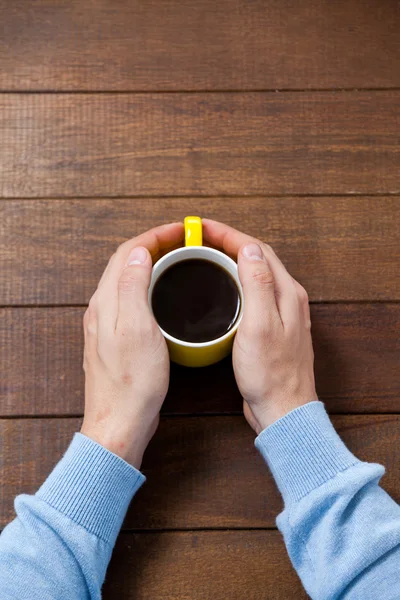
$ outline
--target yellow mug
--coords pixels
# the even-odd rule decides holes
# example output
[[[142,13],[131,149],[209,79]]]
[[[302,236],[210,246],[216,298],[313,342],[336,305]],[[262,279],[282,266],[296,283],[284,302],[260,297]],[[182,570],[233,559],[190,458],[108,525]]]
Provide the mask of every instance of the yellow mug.
[[[240,310],[234,326],[224,335],[216,339],[205,342],[195,343],[184,341],[173,337],[160,327],[161,331],[167,342],[171,360],[181,365],[191,367],[202,367],[216,363],[228,355],[232,348],[233,340],[241,319],[243,311],[243,294],[237,270],[237,265],[232,259],[222,252],[202,245],[202,223],[200,217],[186,217],[184,222],[185,226],[185,246],[170,252],[162,257],[153,267],[152,276],[149,292],[149,303],[151,308],[151,299],[154,286],[161,275],[171,266],[181,261],[189,259],[203,259],[214,263],[224,268],[232,277],[235,281],[240,295]]]

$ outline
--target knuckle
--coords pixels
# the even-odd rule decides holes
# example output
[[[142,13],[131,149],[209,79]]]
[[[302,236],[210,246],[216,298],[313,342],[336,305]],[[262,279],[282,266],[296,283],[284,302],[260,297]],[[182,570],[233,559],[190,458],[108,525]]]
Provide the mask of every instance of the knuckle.
[[[268,252],[273,253],[273,249],[272,248],[269,244],[265,243],[263,245],[265,250]]]
[[[95,313],[97,309],[98,299],[97,292],[95,292],[92,297],[91,296],[88,306],[88,308],[89,318],[94,311]]]
[[[298,296],[301,302],[305,304],[307,304],[309,301],[309,297],[307,292],[299,283],[298,292]]]
[[[258,269],[252,272],[252,280],[257,287],[262,290],[269,290],[274,284],[274,279],[272,273],[267,269]]]
[[[118,288],[120,292],[124,293],[129,292],[131,291],[133,287],[133,283],[131,279],[124,276],[125,277],[121,277],[118,284]]]
[[[94,321],[89,320],[87,328],[87,334],[91,336],[95,336],[97,333],[97,329],[96,325]]]
[[[138,278],[137,270],[133,268],[126,268],[120,277],[118,284],[119,292],[131,292],[137,284]]]
[[[117,247],[117,248],[114,254],[115,255],[117,255],[124,254],[127,248],[127,247],[131,241],[132,240],[127,240],[123,242]]]
[[[90,300],[87,308],[84,315],[83,319],[83,323],[85,330],[88,335],[95,334],[97,330],[97,322],[96,324],[97,318],[97,300],[94,295]]]

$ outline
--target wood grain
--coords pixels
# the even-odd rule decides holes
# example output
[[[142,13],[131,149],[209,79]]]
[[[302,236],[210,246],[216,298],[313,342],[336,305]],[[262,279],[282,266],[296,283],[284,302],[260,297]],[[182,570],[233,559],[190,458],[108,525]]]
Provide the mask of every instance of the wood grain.
[[[392,87],[400,85],[399,8],[395,0],[362,3],[355,0],[337,0],[334,5],[328,0],[307,0],[296,4],[288,0],[187,0],[132,2],[128,0],[96,0],[91,2],[48,0],[13,0],[12,5],[5,0],[0,3],[2,18],[2,44],[0,54],[0,89],[7,90],[154,90],[332,88]]]
[[[84,304],[89,301],[109,257],[120,243],[160,223],[182,220],[185,215],[193,212],[225,222],[271,244],[291,272],[307,289],[311,300],[400,300],[400,269],[393,268],[400,260],[400,201],[398,197],[278,198],[257,197],[253,198],[170,198],[99,200],[16,200],[0,203],[0,304]]]
[[[400,382],[398,377],[400,348],[400,304],[311,305],[316,366],[317,391],[332,412],[387,412],[400,411]],[[30,415],[79,415],[83,413],[82,328],[83,308],[24,308],[24,309],[0,309],[0,371],[2,375],[0,386],[0,416]],[[189,369],[173,365],[169,392],[163,410],[171,414],[222,413],[241,412],[241,397],[235,384],[230,357],[218,364],[204,369]]]
[[[13,0],[0,2],[0,166],[0,390],[0,417],[0,442],[0,528],[13,517],[13,498],[21,492],[33,493],[47,476],[80,426],[83,407],[82,337],[81,324],[84,309],[110,254],[120,242],[154,225],[197,213],[227,222],[272,244],[292,273],[308,289],[311,301],[318,392],[333,413],[359,413],[332,418],[345,442],[363,460],[379,462],[388,468],[382,486],[400,502],[400,467],[396,451],[400,437],[400,413],[400,398],[398,358],[400,349],[400,151],[400,43],[398,33],[400,7],[396,0],[361,2],[354,0],[305,0],[301,4],[285,0],[183,0],[134,2],[127,0]],[[107,575],[103,597],[138,600],[243,600],[306,598],[274,524],[282,502],[267,468],[253,446],[254,435],[240,414],[241,402],[229,359],[208,369],[191,370],[173,366],[170,387],[159,429],[148,449],[143,466],[148,481],[131,505]]]
[[[124,529],[166,529],[274,527],[276,515],[282,510],[281,500],[266,466],[254,447],[254,434],[241,415],[240,416],[164,418],[146,453],[142,469],[147,477],[147,483],[133,501],[124,525]],[[4,526],[13,515],[13,499],[19,492],[32,493],[38,488],[66,448],[73,434],[80,426],[80,419],[22,419],[0,421],[0,437],[3,448],[0,457],[0,471],[2,483],[0,491],[0,526]],[[400,500],[400,466],[397,454],[400,425],[400,415],[334,416],[334,422],[344,440],[360,459],[384,464],[387,470],[382,484],[396,501]]]
[[[358,92],[305,93],[113,94],[5,94],[0,97],[0,162],[2,169],[0,197],[90,197],[157,195],[161,196],[252,195],[400,193],[399,115],[400,91]]]
[[[285,600],[293,599],[302,600],[307,597],[295,572],[291,566],[280,534],[274,531],[179,532],[134,534],[122,534],[117,542],[104,587],[104,599],[135,600],[224,600],[258,600],[262,599]]]

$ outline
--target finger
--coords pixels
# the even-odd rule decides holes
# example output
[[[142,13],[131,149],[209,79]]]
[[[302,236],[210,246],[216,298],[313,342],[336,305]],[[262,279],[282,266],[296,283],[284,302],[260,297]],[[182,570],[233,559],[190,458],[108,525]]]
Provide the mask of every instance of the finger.
[[[97,312],[95,304],[95,300],[92,298],[87,309],[86,309],[83,320],[84,340],[84,366],[87,361],[88,357],[94,357],[97,352],[97,332],[98,328],[97,317]]]
[[[297,303],[296,289],[292,278],[281,261],[270,246],[250,236],[222,223],[206,219],[203,219],[203,236],[206,242],[222,250],[233,258],[237,259],[240,248],[249,243],[254,243],[259,244],[272,272],[275,283],[275,290],[277,306],[284,326],[293,324],[298,317],[296,309]]]
[[[242,322],[240,326],[242,330],[250,334],[250,337],[269,330],[281,322],[280,316],[276,301],[275,292],[275,283],[272,271],[260,245],[252,242],[244,245],[239,253],[238,262],[238,271],[240,280],[243,288],[244,300],[244,310]]]
[[[184,240],[184,226],[182,222],[177,222],[156,227],[134,238],[123,243],[118,249],[117,253],[119,258],[122,256],[126,260],[130,252],[133,247],[143,246],[150,252],[153,262],[156,262],[161,256],[182,244]]]
[[[205,244],[221,250],[236,260],[241,247],[247,243],[254,242],[260,244],[268,259],[273,261],[274,264],[279,264],[287,272],[283,264],[270,246],[254,237],[239,231],[225,224],[208,219],[203,219],[203,237]]]
[[[84,340],[86,344],[87,331],[88,319],[89,318],[88,307],[85,311],[83,318],[83,324]]]
[[[118,314],[118,282],[124,268],[128,265],[130,252],[136,247],[145,247],[151,256],[150,263],[155,261],[163,254],[181,245],[184,239],[184,228],[183,223],[174,223],[154,228],[122,244],[118,249],[105,272],[98,291],[99,319],[99,336],[101,340],[115,330]]]
[[[219,222],[208,219],[202,219],[203,231],[203,238],[204,242],[215,248],[222,250],[232,258],[237,261],[238,254],[240,247],[249,242],[256,241],[253,237],[239,231],[229,226]]]
[[[137,320],[150,313],[148,301],[148,293],[151,277],[152,262],[150,253],[146,248],[142,247],[135,247],[131,252],[128,259],[128,264],[119,277],[118,286],[118,314],[116,326],[116,330],[125,331],[130,331]]]
[[[305,324],[308,329],[312,328],[311,327],[311,322],[310,311],[309,300],[308,295],[305,289],[295,279],[294,282],[300,307],[301,314],[304,319]]]
[[[100,288],[103,284],[107,277],[107,275],[109,272],[111,268],[112,264],[115,259],[115,253],[114,253],[109,260],[105,269],[98,284],[98,288]]]

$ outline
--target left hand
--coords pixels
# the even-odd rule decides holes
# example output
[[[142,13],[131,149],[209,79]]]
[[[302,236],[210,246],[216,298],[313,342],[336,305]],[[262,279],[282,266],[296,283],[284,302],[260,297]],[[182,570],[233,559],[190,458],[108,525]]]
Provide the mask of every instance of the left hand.
[[[203,231],[205,242],[224,251],[238,261],[238,272],[244,295],[244,312],[233,346],[233,364],[236,380],[244,401],[244,416],[257,434],[292,410],[317,399],[314,376],[314,356],[312,347],[310,314],[307,294],[303,287],[292,278],[271,247],[258,240],[221,223],[203,219]]]
[[[84,320],[85,347],[84,354],[85,386],[85,412],[81,432],[140,469],[144,451],[158,425],[160,409],[167,393],[169,381],[169,358],[167,346],[148,304],[148,290],[151,278],[152,262],[167,252],[181,245],[185,236],[182,222],[158,227],[122,244],[111,258],[85,313]]]

